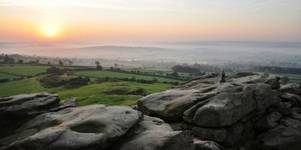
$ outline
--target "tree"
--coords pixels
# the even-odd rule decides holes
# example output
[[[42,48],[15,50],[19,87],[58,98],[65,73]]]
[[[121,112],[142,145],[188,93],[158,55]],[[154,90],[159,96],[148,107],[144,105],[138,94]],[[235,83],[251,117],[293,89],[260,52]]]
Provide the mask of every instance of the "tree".
[[[179,75],[177,71],[176,73],[175,71],[171,73],[172,78],[173,77],[177,77],[175,78],[179,77]]]
[[[95,61],[97,71],[98,70],[102,70],[103,68],[100,64],[100,62],[99,61]]]
[[[73,61],[72,60],[68,60],[68,65],[71,66],[73,65]]]
[[[200,72],[200,70],[199,69],[192,66],[188,66],[184,65],[186,66],[182,65],[176,65],[172,67],[173,72],[179,72],[186,73],[195,74],[199,74]]]
[[[15,63],[15,60],[7,55],[5,55],[4,58],[4,63],[6,63],[10,64]]]
[[[61,66],[65,65],[64,64],[62,60],[59,60],[59,65]]]
[[[52,75],[61,75],[65,73],[66,71],[63,69],[58,68],[58,67],[53,66],[49,68],[47,68],[46,73]]]
[[[25,62],[21,59],[19,59],[18,62],[19,64],[23,64]]]

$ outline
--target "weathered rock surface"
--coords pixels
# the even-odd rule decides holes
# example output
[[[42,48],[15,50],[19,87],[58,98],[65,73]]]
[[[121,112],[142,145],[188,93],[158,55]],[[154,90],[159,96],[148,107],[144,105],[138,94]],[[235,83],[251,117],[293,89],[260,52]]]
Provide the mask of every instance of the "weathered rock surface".
[[[101,105],[92,105],[78,108],[71,108],[55,112],[47,113],[40,115],[26,123],[20,128],[16,130],[16,134],[5,138],[0,141],[1,145],[5,143],[10,143],[4,149],[12,150],[33,149],[54,149],[58,150],[71,149],[106,149],[119,138],[125,134],[132,127],[139,121],[140,117],[139,112],[127,107],[112,106],[108,107]]]
[[[228,126],[233,124],[240,120],[251,112],[255,111],[259,113],[262,112],[264,113],[266,108],[270,107],[270,106],[279,102],[279,98],[278,98],[276,93],[272,91],[271,87],[266,84],[252,84],[243,88],[243,90],[239,92],[223,92],[209,99],[209,102],[202,106],[197,109],[191,121],[189,121],[199,126],[204,127],[219,127]]]
[[[300,100],[300,85],[289,83],[285,85],[280,85],[280,77],[272,75],[252,73],[241,73],[226,77],[224,82],[219,82],[219,77],[216,75],[207,75],[194,80],[172,90],[173,92],[168,91],[151,95],[143,98],[138,103],[138,109],[144,113],[153,116],[157,116],[167,121],[171,121],[182,122],[172,124],[185,124],[181,130],[190,130],[193,135],[201,140],[208,140],[217,142],[227,148],[233,148],[254,149],[254,147],[265,149],[273,148],[280,149],[290,147],[288,143],[293,142],[292,146],[300,148],[301,144],[297,144],[300,139],[299,135],[301,123],[298,121],[301,119]],[[173,105],[174,110],[182,110],[180,111],[174,111],[176,116],[170,115],[171,109],[168,107],[170,103],[175,104],[180,97],[181,101],[178,105]],[[185,100],[189,105],[184,106]],[[292,131],[291,135],[285,134]],[[257,143],[265,143],[261,145]]]
[[[280,150],[286,149],[289,150],[300,150],[301,148],[301,121],[288,118],[287,119],[283,119],[280,125],[266,132],[259,136],[259,138],[262,144],[262,147],[269,150],[271,149]]]
[[[301,88],[300,84],[294,83],[287,83],[289,84],[281,85],[280,91],[283,92],[290,93],[298,95],[301,95]]]
[[[60,100],[58,96],[51,94],[44,93],[40,93],[38,94],[26,94],[0,98],[0,134],[1,132],[0,137],[1,138],[10,134],[11,134],[25,122],[35,116],[46,112],[50,109],[56,108],[60,104]]]
[[[8,97],[0,98],[0,116],[27,116],[36,115],[44,112],[59,105],[60,99],[56,95],[44,93],[41,93],[37,94],[19,95]]]
[[[181,131],[174,131],[168,124],[164,123],[164,121],[158,118],[156,118],[145,116],[144,118],[138,125],[130,135],[126,138],[125,139],[119,147],[118,149],[121,150],[194,150],[193,138],[186,133]]]
[[[220,145],[215,142],[211,141],[203,141],[196,139],[194,139],[195,150],[220,150],[222,149]]]
[[[193,105],[198,101],[202,100],[202,98],[205,98],[211,96],[209,95],[202,95],[196,90],[169,90],[164,92],[147,96],[143,98],[137,103],[139,110],[141,110],[144,114],[158,117],[163,118],[166,120],[173,121],[177,121],[182,119],[182,115],[185,110],[189,108]]]
[[[186,132],[180,131],[174,131],[169,124],[158,118],[143,116],[140,112],[129,107],[121,106],[115,106],[93,105],[81,107],[76,107],[76,101],[73,99],[60,103],[58,96],[49,94],[43,93],[42,94],[20,95],[6,98],[2,98],[1,113],[9,116],[14,115],[14,120],[5,126],[1,126],[0,150],[90,150],[151,150],[194,150],[193,137]],[[20,114],[21,107],[25,114]],[[10,129],[10,131],[3,134],[6,129]],[[12,128],[8,126],[18,124]],[[22,117],[30,115],[23,120]]]
[[[280,97],[281,97],[281,98],[284,102],[288,102],[289,103],[293,106],[301,107],[301,97],[295,94],[289,93],[282,93]]]

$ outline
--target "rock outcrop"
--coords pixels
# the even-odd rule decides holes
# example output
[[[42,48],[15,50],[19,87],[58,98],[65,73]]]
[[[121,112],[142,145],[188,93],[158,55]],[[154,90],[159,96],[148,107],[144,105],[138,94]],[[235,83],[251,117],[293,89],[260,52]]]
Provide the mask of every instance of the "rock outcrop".
[[[0,138],[4,137],[12,133],[25,122],[35,116],[46,112],[50,109],[55,108],[60,105],[60,100],[58,96],[51,94],[44,93],[40,93],[38,94],[28,94],[12,96],[8,97],[0,98],[0,134]]]
[[[8,121],[1,117],[1,125],[0,150],[116,150],[194,150],[193,138],[190,134],[180,131],[174,131],[169,124],[158,118],[145,116],[140,112],[129,107],[123,106],[115,106],[93,105],[80,107],[76,107],[76,103],[74,99],[61,103],[59,97],[53,94],[41,93],[39,94],[19,95],[1,98],[0,108],[1,112],[1,116],[11,120]]]
[[[37,94],[20,95],[8,97],[0,98],[0,116],[20,116],[24,117],[31,116],[43,113],[43,112],[55,107],[58,106],[60,101],[58,97],[55,95],[44,93],[41,93]]]
[[[148,117],[149,116],[144,116],[144,118],[138,125],[130,135],[128,135],[119,147],[118,150],[194,150],[193,138],[188,134],[186,132],[178,131],[174,131],[168,124],[164,123],[164,121],[158,118]]]
[[[180,130],[190,131],[194,137],[204,141],[213,141],[218,143],[227,149],[281,149],[285,148],[290,150],[301,149],[300,109],[301,103],[300,92],[300,85],[293,83],[289,83],[285,85],[280,84],[281,78],[273,75],[250,73],[240,73],[225,77],[225,81],[221,83],[218,75],[207,75],[191,81],[177,88],[167,91],[153,94],[143,98],[138,101],[138,109],[145,114],[161,118],[170,123],[175,124],[181,124]]]
[[[168,91],[153,94],[140,99],[137,104],[137,110],[126,106],[116,106],[94,105],[78,107],[75,98],[62,103],[57,95],[45,93],[13,96],[0,98],[0,150],[130,150],[257,150],[301,150],[301,93],[299,84],[285,82],[281,82],[281,78],[273,75],[250,73],[239,73],[231,76],[224,76],[224,81],[220,83],[220,77],[216,74],[210,74],[200,77]]]

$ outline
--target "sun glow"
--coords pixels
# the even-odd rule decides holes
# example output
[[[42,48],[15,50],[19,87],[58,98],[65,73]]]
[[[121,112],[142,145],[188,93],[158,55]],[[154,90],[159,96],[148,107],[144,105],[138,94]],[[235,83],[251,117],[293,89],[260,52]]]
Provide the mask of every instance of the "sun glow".
[[[57,24],[52,24],[49,23],[41,25],[40,30],[41,33],[44,37],[49,38],[55,38],[59,37],[62,31],[62,26],[61,26]]]
[[[58,36],[60,32],[59,28],[54,26],[46,26],[42,28],[42,32],[44,36],[49,38],[53,38]]]

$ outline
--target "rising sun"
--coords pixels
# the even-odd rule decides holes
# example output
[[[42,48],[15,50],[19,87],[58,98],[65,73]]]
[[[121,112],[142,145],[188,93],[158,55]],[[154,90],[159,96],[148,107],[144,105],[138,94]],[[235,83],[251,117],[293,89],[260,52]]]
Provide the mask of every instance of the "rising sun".
[[[41,33],[44,37],[51,38],[55,38],[59,36],[61,32],[61,30],[62,30],[60,26],[56,25],[43,25],[41,28]]]

